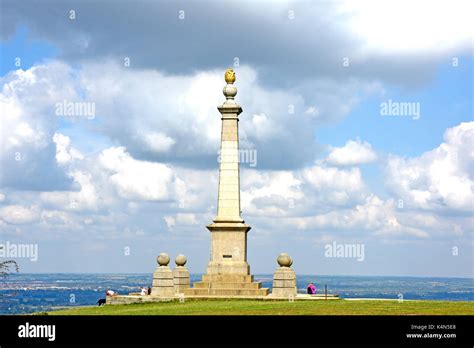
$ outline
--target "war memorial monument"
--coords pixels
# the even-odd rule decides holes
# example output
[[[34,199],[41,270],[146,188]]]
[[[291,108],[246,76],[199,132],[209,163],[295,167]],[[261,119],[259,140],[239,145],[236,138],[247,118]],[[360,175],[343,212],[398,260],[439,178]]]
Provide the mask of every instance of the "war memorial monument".
[[[161,253],[157,258],[158,266],[153,274],[152,295],[142,296],[138,294],[120,295],[107,298],[107,304],[116,304],[159,301],[175,299],[192,298],[237,298],[260,299],[309,299],[309,295],[297,294],[295,271],[291,267],[293,262],[290,256],[283,252],[276,258],[279,266],[274,274],[272,292],[267,288],[263,288],[261,283],[255,281],[247,261],[247,235],[251,228],[241,217],[240,196],[239,136],[238,129],[239,116],[242,112],[241,106],[234,101],[238,89],[233,85],[236,79],[233,69],[228,69],[225,73],[225,85],[223,92],[226,99],[222,105],[218,106],[222,121],[221,134],[221,157],[219,175],[217,214],[212,223],[206,226],[211,234],[211,256],[207,269],[200,282],[195,282],[191,288],[189,272],[185,266],[187,260],[184,255],[178,255],[175,260],[176,266],[173,270],[169,267],[170,259],[169,254]]]

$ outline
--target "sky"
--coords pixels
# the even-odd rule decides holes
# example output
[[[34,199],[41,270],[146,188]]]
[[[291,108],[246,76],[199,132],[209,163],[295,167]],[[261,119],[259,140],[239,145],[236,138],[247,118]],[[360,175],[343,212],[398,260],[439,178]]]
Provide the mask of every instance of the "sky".
[[[21,272],[153,273],[158,253],[186,254],[191,273],[203,273],[209,260],[210,234],[205,227],[216,215],[220,118],[217,108],[223,102],[224,72],[228,67],[236,71],[237,102],[244,108],[239,121],[240,148],[257,156],[241,163],[242,216],[252,228],[248,236],[248,260],[253,274],[271,273],[277,268],[276,257],[285,251],[294,259],[293,267],[298,274],[473,277],[474,173],[473,66],[471,1],[242,1],[166,1],[162,2],[142,1],[22,1],[0,0],[1,97],[0,200],[0,245],[37,245],[37,261],[28,256],[17,258]],[[338,245],[363,247],[364,257],[328,257],[327,249]],[[86,104],[87,110],[73,109]]]

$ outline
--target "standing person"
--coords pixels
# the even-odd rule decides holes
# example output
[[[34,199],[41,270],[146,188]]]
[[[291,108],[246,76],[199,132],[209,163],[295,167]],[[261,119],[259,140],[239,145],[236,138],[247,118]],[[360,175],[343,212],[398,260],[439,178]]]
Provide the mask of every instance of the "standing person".
[[[151,287],[148,287],[147,292],[148,295],[151,295],[152,290]]]
[[[316,293],[316,287],[313,282],[312,284],[311,282],[312,288],[312,294],[315,295]]]

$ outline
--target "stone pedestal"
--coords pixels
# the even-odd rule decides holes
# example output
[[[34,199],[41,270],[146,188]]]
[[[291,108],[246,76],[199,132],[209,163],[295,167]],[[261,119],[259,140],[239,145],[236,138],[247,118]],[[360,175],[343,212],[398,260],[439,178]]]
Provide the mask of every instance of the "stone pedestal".
[[[215,222],[207,226],[211,234],[211,260],[208,265],[207,270],[207,275],[217,275],[221,274],[250,275],[250,267],[247,262],[247,233],[251,227],[245,223],[239,222]]]
[[[157,257],[157,261],[159,265],[153,274],[153,278],[152,289],[151,295],[155,296],[164,297],[174,297],[175,293],[173,274],[172,270],[168,266],[170,259],[168,255],[164,253],[162,253]]]
[[[187,261],[186,257],[180,253],[176,258],[175,262],[177,267],[173,271],[173,281],[174,285],[175,293],[180,294],[184,293],[186,289],[190,289],[190,274],[185,265]]]
[[[185,290],[185,296],[202,297],[212,297],[235,298],[262,298],[268,296],[269,288],[262,288],[261,282],[255,282],[252,275],[225,274],[217,275],[211,275],[207,274],[202,276],[202,281],[193,283],[193,287]]]
[[[275,271],[273,279],[273,283],[272,296],[276,298],[283,298],[290,299],[295,297],[297,293],[296,280],[296,274],[294,270],[290,268],[292,264],[292,259],[286,254],[280,254],[277,260],[280,267]]]

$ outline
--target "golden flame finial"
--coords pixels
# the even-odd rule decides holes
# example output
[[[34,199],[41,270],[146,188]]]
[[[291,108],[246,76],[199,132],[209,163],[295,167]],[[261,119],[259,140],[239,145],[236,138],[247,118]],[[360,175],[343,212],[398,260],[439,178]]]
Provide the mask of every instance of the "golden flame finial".
[[[236,79],[234,70],[232,69],[227,69],[225,73],[225,80],[227,84],[232,84],[234,83]]]

